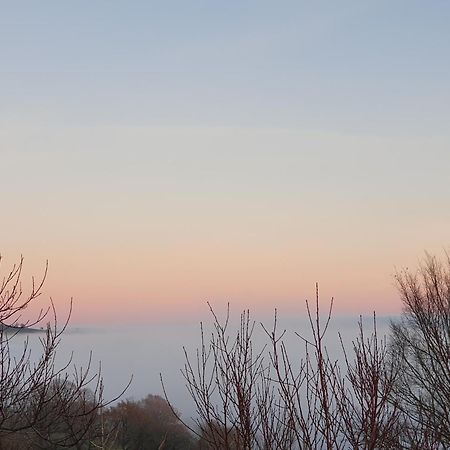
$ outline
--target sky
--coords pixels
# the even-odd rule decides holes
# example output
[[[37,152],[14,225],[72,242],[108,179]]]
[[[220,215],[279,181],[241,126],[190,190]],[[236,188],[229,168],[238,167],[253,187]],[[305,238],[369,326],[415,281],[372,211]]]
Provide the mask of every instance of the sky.
[[[0,1],[0,184],[1,208],[0,247],[3,275],[22,254],[25,258],[24,284],[32,274],[40,276],[48,259],[49,271],[43,294],[64,312],[72,296],[74,323],[143,323],[199,317],[207,308],[207,301],[221,309],[228,301],[235,307],[269,312],[275,308],[287,313],[304,309],[304,299],[314,297],[315,282],[319,282],[324,305],[334,296],[336,313],[366,314],[375,310],[380,314],[396,314],[402,309],[393,278],[396,270],[416,267],[425,250],[440,255],[449,248],[450,88],[450,3],[438,1],[343,1],[339,2],[265,1],[76,1]]]

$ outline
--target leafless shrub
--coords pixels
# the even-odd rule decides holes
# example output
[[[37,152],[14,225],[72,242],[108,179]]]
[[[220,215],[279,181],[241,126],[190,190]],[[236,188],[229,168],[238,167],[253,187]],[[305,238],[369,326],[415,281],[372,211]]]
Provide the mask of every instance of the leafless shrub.
[[[47,273],[47,265],[41,279],[37,282],[32,279],[30,292],[26,295],[22,289],[21,280],[23,265],[23,257],[0,282],[0,448],[14,448],[15,442],[20,442],[20,448],[84,448],[97,434],[98,416],[104,406],[109,403],[103,400],[103,384],[100,370],[92,372],[90,358],[86,368],[72,367],[71,357],[61,368],[56,365],[56,353],[70,316],[59,326],[55,309],[51,299],[48,309],[40,311],[34,319],[24,320],[23,313],[41,294]],[[39,336],[40,352],[32,355],[28,334],[34,331],[33,338]],[[19,353],[12,349],[12,342],[17,343],[21,338],[25,339],[22,349]]]
[[[254,350],[253,337],[255,323],[250,318],[249,310],[241,314],[239,330],[233,336],[229,331],[229,310],[224,321],[220,321],[211,307],[213,330],[210,339],[206,339],[203,326],[201,326],[201,345],[193,360],[185,348],[186,363],[182,372],[196,408],[195,426],[190,428],[199,436],[202,448],[219,450],[288,449],[352,449],[399,448],[395,431],[401,414],[391,400],[396,373],[390,365],[386,343],[378,339],[375,320],[373,333],[366,339],[360,322],[359,336],[353,344],[352,357],[344,350],[344,364],[340,365],[329,357],[325,344],[325,336],[331,320],[333,301],[324,319],[320,315],[319,294],[317,287],[314,309],[306,302],[310,337],[297,333],[303,350],[298,360],[289,355],[284,339],[286,331],[278,331],[277,312],[271,329],[261,325],[269,342],[259,351]]]
[[[240,327],[234,337],[229,332],[229,311],[222,323],[211,308],[214,327],[211,337],[207,339],[201,326],[201,345],[194,358],[185,350],[186,363],[182,372],[197,411],[195,431],[200,438],[203,449],[287,449],[386,449],[437,450],[450,448],[450,257],[440,263],[435,257],[427,256],[416,274],[406,270],[396,276],[404,308],[402,319],[392,323],[389,339],[379,337],[374,314],[372,333],[366,333],[360,319],[359,332],[350,349],[346,349],[341,338],[343,357],[340,361],[330,359],[325,344],[325,337],[331,319],[333,300],[326,316],[321,317],[318,288],[314,308],[306,303],[310,337],[305,337],[304,330],[296,334],[300,337],[300,355],[293,357],[285,343],[285,331],[278,331],[277,312],[271,328],[262,327],[269,342],[257,353],[252,342],[255,324],[246,310],[241,316]]]
[[[398,273],[396,278],[404,309],[402,320],[392,324],[392,361],[397,366],[400,376],[396,384],[396,393],[400,400],[400,406],[406,418],[405,425],[406,444],[411,448],[433,449],[450,447],[450,260],[448,256],[443,263],[433,256],[426,255],[418,271],[414,272],[407,270]]]
[[[349,445],[354,449],[392,449],[401,448],[399,438],[401,431],[402,415],[394,395],[394,386],[399,376],[397,368],[391,364],[386,338],[379,340],[377,332],[376,320],[374,314],[373,323],[373,331],[369,337],[365,336],[361,317],[359,324],[359,335],[353,343],[353,358],[349,359],[341,338],[342,349],[345,357],[346,378],[338,377],[338,401],[343,428],[343,432]]]
[[[252,341],[252,336],[255,324],[251,321],[248,311],[242,312],[239,329],[234,340],[230,339],[228,334],[229,312],[223,325],[211,308],[214,321],[214,329],[210,341],[206,343],[202,327],[201,336],[201,348],[197,352],[195,364],[191,362],[186,350],[186,364],[183,372],[189,392],[194,400],[198,416],[196,420],[197,430],[193,430],[212,448],[249,450],[260,447],[258,432],[261,426],[258,406],[261,402],[260,396],[270,396],[269,392],[261,390],[267,372],[261,352],[255,352]],[[267,397],[263,403],[267,405]]]

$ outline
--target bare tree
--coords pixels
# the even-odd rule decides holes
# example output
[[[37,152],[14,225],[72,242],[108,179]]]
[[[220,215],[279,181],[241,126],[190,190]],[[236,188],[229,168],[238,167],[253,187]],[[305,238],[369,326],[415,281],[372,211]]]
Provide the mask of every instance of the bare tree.
[[[274,375],[271,379],[275,386],[277,403],[280,407],[277,416],[277,421],[284,437],[283,448],[318,449],[337,449],[342,448],[342,433],[337,400],[341,398],[336,395],[338,390],[338,370],[336,361],[330,360],[325,344],[325,337],[331,318],[333,300],[331,300],[328,313],[323,321],[320,312],[318,285],[316,285],[315,309],[311,310],[309,302],[306,301],[307,316],[309,320],[310,337],[305,337],[303,329],[296,333],[300,339],[302,352],[294,357],[290,355],[283,340],[286,331],[277,334],[277,318],[276,313],[272,331],[263,326],[269,339],[271,351],[269,355]],[[272,445],[268,448],[278,448]]]
[[[402,431],[403,417],[394,394],[395,384],[399,376],[398,367],[391,364],[388,346],[385,337],[379,338],[377,332],[376,318],[374,313],[373,322],[373,332],[366,338],[363,326],[362,318],[360,318],[358,336],[353,343],[353,358],[350,359],[341,338],[341,344],[345,359],[345,365],[346,373],[345,377],[338,377],[338,402],[344,435],[349,446],[353,449],[396,449],[401,448],[399,437]]]
[[[392,324],[392,361],[397,366],[400,376],[396,384],[396,393],[400,400],[400,406],[405,416],[405,445],[411,448],[433,449],[450,447],[450,260],[447,254],[445,261],[440,261],[435,257],[427,254],[416,273],[406,270],[397,274],[397,283],[403,304],[403,315],[401,320]]]
[[[195,364],[191,361],[185,349],[186,361],[183,373],[189,391],[195,403],[198,416],[196,420],[197,429],[192,430],[212,449],[236,449],[249,450],[260,447],[258,435],[261,425],[258,409],[262,404],[267,405],[270,392],[259,389],[265,380],[267,368],[263,363],[262,353],[255,352],[252,341],[252,336],[255,324],[251,321],[248,310],[242,313],[239,327],[235,339],[231,340],[228,335],[229,311],[223,324],[211,309],[214,320],[214,330],[208,343],[205,340],[203,327],[201,331],[201,347],[197,352]],[[263,402],[261,396],[265,397]]]
[[[92,372],[90,358],[86,368],[72,367],[71,357],[62,367],[58,367],[55,360],[58,346],[71,314],[60,326],[52,300],[46,310],[42,310],[32,319],[24,319],[24,312],[41,294],[47,273],[47,264],[43,276],[39,281],[31,280],[31,288],[27,294],[23,291],[21,282],[23,266],[23,257],[3,278],[0,284],[0,448],[14,448],[15,442],[20,442],[19,448],[87,448],[97,433],[98,414],[107,403],[103,398],[103,385],[100,370]],[[40,350],[39,354],[32,354],[27,333],[37,329],[42,329],[39,334]],[[24,337],[23,349],[18,353],[11,346]]]
[[[395,396],[394,385],[397,381],[398,367],[392,364],[386,340],[377,336],[375,315],[373,321],[373,330],[367,337],[361,320],[359,324],[359,333],[349,352],[342,346],[344,358],[341,362],[330,359],[325,342],[332,314],[333,299],[326,315],[321,316],[318,286],[316,286],[316,297],[312,308],[306,301],[309,329],[296,333],[300,340],[300,352],[293,356],[289,353],[284,339],[287,331],[278,331],[278,320],[276,310],[272,327],[261,326],[268,341],[259,351],[254,350],[253,336],[255,325],[248,311],[242,312],[238,329],[234,334],[230,331],[229,309],[222,323],[210,306],[213,322],[213,328],[210,338],[206,338],[204,328],[201,324],[201,344],[193,359],[185,348],[186,363],[182,372],[196,408],[195,426],[191,428],[199,436],[201,449],[234,450],[355,449],[402,449],[400,434],[404,418]]]
[[[321,316],[318,289],[313,309],[306,301],[307,316],[309,320],[309,337],[305,337],[308,330],[302,330],[296,334],[301,338],[300,354],[289,353],[284,338],[287,331],[278,331],[277,313],[271,328],[261,325],[269,342],[259,351],[254,351],[253,334],[255,325],[248,311],[242,313],[238,332],[233,336],[229,330],[229,310],[224,321],[220,321],[212,309],[213,331],[208,340],[201,325],[201,346],[193,357],[185,350],[186,363],[182,372],[197,411],[195,430],[204,448],[217,450],[254,449],[328,449],[383,449],[438,450],[450,448],[450,256],[442,262],[428,254],[417,272],[401,271],[396,277],[404,308],[402,318],[392,323],[389,339],[378,336],[375,315],[372,331],[367,334],[360,319],[359,332],[350,349],[346,349],[341,338],[343,359],[331,360],[324,341],[332,315],[332,301],[327,315]]]

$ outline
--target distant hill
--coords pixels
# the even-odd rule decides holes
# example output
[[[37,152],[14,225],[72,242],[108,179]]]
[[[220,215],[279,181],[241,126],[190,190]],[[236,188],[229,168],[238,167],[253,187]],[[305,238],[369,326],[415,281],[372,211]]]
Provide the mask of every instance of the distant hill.
[[[44,328],[37,328],[29,327],[25,325],[15,326],[17,325],[9,325],[0,323],[0,331],[10,333],[42,333],[46,331]]]

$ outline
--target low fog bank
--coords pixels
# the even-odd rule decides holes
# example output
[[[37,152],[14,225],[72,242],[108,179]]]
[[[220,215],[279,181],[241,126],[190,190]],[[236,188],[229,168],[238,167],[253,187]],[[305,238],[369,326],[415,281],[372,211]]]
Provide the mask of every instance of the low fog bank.
[[[168,395],[171,401],[186,419],[194,414],[193,404],[186,389],[184,380],[180,371],[185,362],[183,346],[194,361],[196,349],[200,346],[200,323],[178,321],[173,323],[132,326],[78,327],[67,328],[60,343],[57,363],[60,367],[72,357],[71,365],[86,368],[89,363],[89,356],[92,351],[91,366],[94,373],[100,366],[104,382],[104,395],[106,399],[114,398],[120,393],[132,378],[131,384],[121,399],[139,400],[149,394],[163,395],[160,377],[162,373]],[[341,336],[347,352],[351,351],[351,341],[357,337],[359,316],[351,315],[332,316],[326,336],[327,348],[331,358],[342,360],[343,356],[339,335]],[[311,335],[307,316],[280,315],[277,319],[277,328],[279,333],[286,329],[284,340],[293,361],[298,361],[304,353],[304,344],[296,332],[307,338]],[[274,323],[273,317],[255,318],[254,340],[255,350],[262,349],[267,341],[261,322],[271,331]],[[396,318],[383,316],[376,319],[378,336],[388,335],[390,321]],[[239,322],[239,312],[230,312],[229,330],[231,337],[235,335]],[[373,328],[373,316],[363,316],[363,328],[369,333]],[[37,335],[28,336],[32,352],[37,354],[39,344]],[[209,338],[212,328],[212,319],[203,324],[205,340]],[[23,342],[23,336],[16,336],[14,345],[19,351]],[[226,315],[220,314],[218,319],[225,319]],[[322,323],[327,319],[323,314]]]

